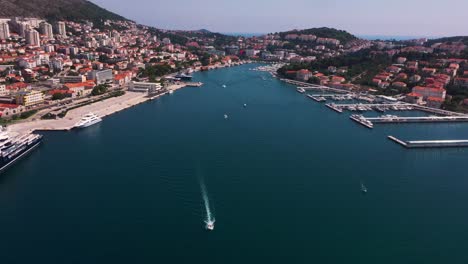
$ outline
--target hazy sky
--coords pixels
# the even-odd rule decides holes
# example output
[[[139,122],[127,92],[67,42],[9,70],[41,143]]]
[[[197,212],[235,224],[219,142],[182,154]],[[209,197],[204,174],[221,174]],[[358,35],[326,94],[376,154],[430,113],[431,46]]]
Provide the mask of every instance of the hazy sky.
[[[347,30],[354,34],[363,35],[441,36],[458,35],[468,35],[468,0],[328,0],[165,0],[91,0],[100,6],[143,24],[168,29],[199,29],[203,28],[218,32],[244,32],[261,33],[281,31],[285,30],[327,26]]]

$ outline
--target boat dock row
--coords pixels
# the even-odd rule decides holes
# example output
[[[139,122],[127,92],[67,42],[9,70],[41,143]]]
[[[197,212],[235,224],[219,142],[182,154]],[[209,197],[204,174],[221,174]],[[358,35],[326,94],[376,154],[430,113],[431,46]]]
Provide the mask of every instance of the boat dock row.
[[[369,121],[364,117],[361,115],[352,115],[351,114],[350,119],[370,129],[373,129],[373,123]]]
[[[326,104],[327,107],[339,113],[341,113],[344,111],[341,109],[336,107],[335,104]]]
[[[336,104],[335,106],[343,110],[356,111],[372,111],[374,110],[379,112],[383,112],[391,110],[392,111],[409,111],[414,110],[413,106],[409,104],[365,104],[360,103],[356,104]]]
[[[307,95],[307,97],[318,102],[325,102],[326,100],[326,98],[322,97],[315,96],[309,95]]]
[[[460,147],[468,147],[468,140],[432,140],[410,141],[404,141],[397,138],[393,136],[388,136],[388,140],[389,139],[406,148],[439,148]]]

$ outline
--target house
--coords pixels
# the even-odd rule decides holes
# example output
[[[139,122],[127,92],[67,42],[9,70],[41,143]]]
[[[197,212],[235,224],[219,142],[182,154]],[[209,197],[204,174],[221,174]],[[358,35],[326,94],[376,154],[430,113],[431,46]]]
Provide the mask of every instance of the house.
[[[413,94],[414,93],[416,93],[422,95],[424,99],[426,99],[430,97],[445,99],[446,95],[446,90],[442,88],[435,88],[427,87],[417,86],[412,89]]]
[[[345,82],[346,79],[344,77],[338,76],[333,76],[331,80],[333,83],[341,83]]]
[[[122,86],[129,83],[131,79],[130,79],[129,75],[125,73],[121,73],[114,76],[114,84],[121,86]]]
[[[434,68],[432,68],[424,67],[422,70],[425,75],[432,75],[436,73],[436,69]]]
[[[466,88],[468,88],[468,78],[462,77],[458,77],[454,79],[454,85]]]
[[[426,100],[427,104],[425,104],[429,107],[434,108],[441,108],[442,105],[445,100],[443,98],[435,97],[428,97]]]
[[[403,82],[395,82],[391,84],[393,85],[392,86],[396,88],[401,88],[399,89],[403,88],[406,88],[407,86],[407,84]]]
[[[302,69],[302,70],[297,71],[296,76],[296,80],[301,81],[307,81],[313,76],[312,72],[306,69]]]
[[[388,82],[382,82],[378,84],[378,87],[382,89],[384,89],[388,87],[389,87],[390,83]]]
[[[416,104],[422,104],[423,102],[423,96],[420,94],[412,92],[412,93],[407,94],[405,98],[405,101],[409,103]]]
[[[85,96],[91,93],[92,89],[96,86],[94,82],[92,81],[86,81],[88,82],[76,83],[70,83],[64,84],[64,88],[67,90],[71,91],[74,96]]]
[[[396,74],[400,72],[401,70],[402,69],[396,66],[392,65],[392,66],[387,67],[386,71],[392,73]]]
[[[0,117],[7,117],[15,115],[20,113],[24,111],[25,108],[23,106],[16,104],[10,104],[0,103]]]

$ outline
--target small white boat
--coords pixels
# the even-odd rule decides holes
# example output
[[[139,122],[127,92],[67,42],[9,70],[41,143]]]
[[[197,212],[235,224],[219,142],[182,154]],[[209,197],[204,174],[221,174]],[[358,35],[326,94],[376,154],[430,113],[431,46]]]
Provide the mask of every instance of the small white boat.
[[[210,231],[213,231],[214,230],[214,226],[215,220],[207,220],[209,221],[205,221],[206,225],[206,229]]]
[[[171,89],[170,91],[169,89],[169,94],[173,94],[174,92],[175,91]]]
[[[89,114],[84,115],[78,123],[76,123],[74,127],[77,128],[85,128],[93,125],[98,123],[102,121],[102,119],[96,115],[92,113],[87,113]]]
[[[224,116],[225,119],[228,119],[228,115],[226,113]]]
[[[368,191],[366,186],[361,182],[361,192],[363,193],[367,193]]]
[[[224,84],[221,86],[224,88],[228,87]]]
[[[245,107],[243,108],[247,107],[247,104],[242,105]]]

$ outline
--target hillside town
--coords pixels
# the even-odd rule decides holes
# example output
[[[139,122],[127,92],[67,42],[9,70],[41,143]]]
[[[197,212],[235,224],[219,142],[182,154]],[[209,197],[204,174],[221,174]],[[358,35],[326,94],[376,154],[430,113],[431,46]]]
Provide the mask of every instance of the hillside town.
[[[367,92],[377,94],[390,95],[408,102],[426,106],[464,112],[468,110],[468,65],[467,46],[463,38],[458,39],[453,40],[437,40],[419,39],[407,41],[371,41],[366,53],[360,54],[358,58],[354,57],[348,60],[328,60],[320,64],[301,64],[289,65],[283,73],[284,77],[304,82],[308,82],[345,90]]]
[[[73,106],[82,99],[98,96],[102,99],[121,95],[127,91],[156,94],[165,92],[167,86],[181,79],[173,78],[177,73],[209,70],[238,64],[245,60],[255,60],[269,62],[283,62],[295,67],[283,73],[284,77],[304,82],[310,82],[346,90],[365,90],[377,93],[405,96],[407,101],[436,108],[442,107],[451,96],[447,91],[447,86],[468,88],[468,65],[465,58],[458,58],[467,49],[463,42],[445,42],[428,45],[427,38],[405,42],[370,41],[357,38],[348,33],[325,28],[316,29],[324,36],[336,34],[336,38],[318,36],[307,31],[294,31],[250,37],[228,36],[207,31],[167,31],[139,25],[131,21],[104,21],[104,27],[96,27],[90,21],[48,21],[37,18],[16,18],[0,19],[0,114],[3,120],[14,118],[27,118],[39,111],[46,114],[34,118],[51,118],[64,117],[52,107],[67,104]],[[353,65],[327,65],[326,69],[315,69],[312,65],[363,52],[370,51],[366,56],[383,56],[387,58],[388,65],[367,69],[352,76]],[[468,105],[468,100],[463,99],[463,104]],[[52,109],[48,113],[42,109]]]

